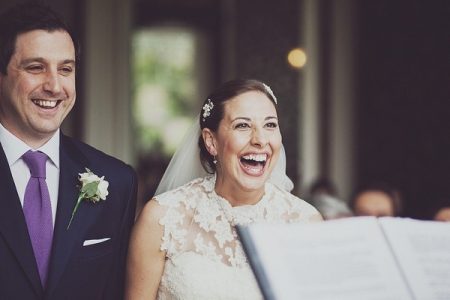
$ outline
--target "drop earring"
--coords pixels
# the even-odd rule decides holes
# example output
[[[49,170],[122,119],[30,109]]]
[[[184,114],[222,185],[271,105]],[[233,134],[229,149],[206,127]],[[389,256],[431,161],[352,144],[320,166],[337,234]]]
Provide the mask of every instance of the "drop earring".
[[[215,155],[213,158],[213,162],[216,166],[217,163],[217,160]]]

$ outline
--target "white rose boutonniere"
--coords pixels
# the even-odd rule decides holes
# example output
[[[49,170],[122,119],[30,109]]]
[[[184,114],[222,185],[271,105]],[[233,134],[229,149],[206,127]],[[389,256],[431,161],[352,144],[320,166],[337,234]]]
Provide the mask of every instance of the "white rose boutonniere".
[[[93,173],[87,167],[86,169],[87,172],[83,173],[79,173],[79,180],[81,184],[80,189],[80,193],[78,197],[77,202],[72,213],[67,229],[69,229],[70,225],[79,206],[82,200],[90,201],[94,203],[98,202],[101,200],[105,200],[108,194],[108,188],[109,184],[108,181],[104,180],[104,176],[100,177]]]

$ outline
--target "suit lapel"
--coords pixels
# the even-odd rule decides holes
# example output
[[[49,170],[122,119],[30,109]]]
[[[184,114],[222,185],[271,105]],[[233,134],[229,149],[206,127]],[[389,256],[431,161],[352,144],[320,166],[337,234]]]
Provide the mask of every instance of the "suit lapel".
[[[0,219],[0,234],[3,235],[6,242],[10,247],[17,259],[20,265],[26,274],[37,295],[43,295],[43,290],[41,284],[33,251],[20,201],[3,148],[0,143],[0,179],[0,190],[1,194],[0,209],[2,216]]]
[[[59,193],[57,211],[55,223],[54,235],[49,277],[46,292],[47,296],[51,295],[52,291],[57,287],[58,283],[66,268],[70,258],[73,254],[74,248],[82,243],[87,229],[91,222],[91,216],[85,212],[82,204],[78,209],[72,222],[69,229],[67,229],[71,215],[77,200],[79,192],[79,187],[78,174],[85,171],[85,167],[89,167],[87,159],[75,146],[69,138],[61,135],[60,158],[60,172]]]

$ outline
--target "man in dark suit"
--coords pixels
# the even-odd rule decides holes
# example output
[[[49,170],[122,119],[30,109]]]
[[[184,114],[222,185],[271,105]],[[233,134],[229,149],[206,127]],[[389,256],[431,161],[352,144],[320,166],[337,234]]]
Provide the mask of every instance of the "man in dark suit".
[[[120,161],[61,133],[59,127],[73,106],[76,98],[75,79],[77,48],[70,30],[48,7],[33,3],[13,7],[0,15],[0,299],[18,299],[22,300],[45,299],[123,299],[125,264],[130,230],[134,221],[137,183],[133,169]]]

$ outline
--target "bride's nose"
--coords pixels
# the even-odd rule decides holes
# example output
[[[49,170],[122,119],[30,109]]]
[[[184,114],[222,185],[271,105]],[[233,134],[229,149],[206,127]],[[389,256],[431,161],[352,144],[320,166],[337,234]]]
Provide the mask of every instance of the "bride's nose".
[[[251,144],[259,148],[261,148],[265,147],[268,142],[268,139],[266,134],[263,129],[257,128],[256,128],[252,131]]]

